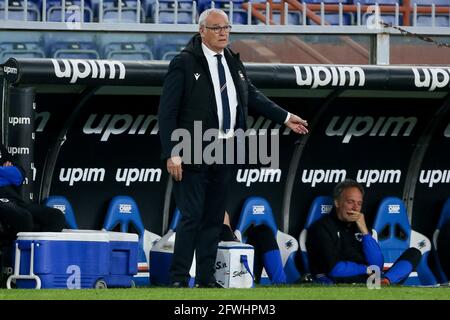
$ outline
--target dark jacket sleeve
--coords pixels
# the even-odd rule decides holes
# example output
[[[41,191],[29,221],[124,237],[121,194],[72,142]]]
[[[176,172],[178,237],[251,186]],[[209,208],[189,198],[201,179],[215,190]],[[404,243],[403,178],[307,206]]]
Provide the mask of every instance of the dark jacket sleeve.
[[[268,98],[262,93],[252,84],[251,80],[247,78],[248,88],[248,106],[250,110],[263,116],[274,121],[279,124],[284,124],[287,116],[288,112],[279,106]]]
[[[160,100],[158,118],[160,138],[161,141],[163,158],[167,159],[171,157],[171,152],[173,148],[177,143],[177,141],[171,141],[172,132],[178,127],[177,120],[179,111],[183,102],[185,78],[184,62],[181,55],[178,55],[173,58],[169,66],[168,71],[165,77],[161,96]]]

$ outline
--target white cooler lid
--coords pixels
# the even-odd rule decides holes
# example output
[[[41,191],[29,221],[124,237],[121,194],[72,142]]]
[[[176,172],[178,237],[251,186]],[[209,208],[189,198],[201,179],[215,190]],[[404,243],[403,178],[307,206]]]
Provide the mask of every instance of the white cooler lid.
[[[17,235],[17,240],[41,240],[64,241],[88,241],[105,242],[109,242],[109,237],[107,233],[101,232],[96,233],[66,232],[19,232]]]
[[[109,238],[110,241],[114,241],[133,242],[138,242],[138,235],[133,233],[129,233],[110,231],[101,230],[79,229],[63,229],[62,232],[84,233],[98,233],[107,234]]]

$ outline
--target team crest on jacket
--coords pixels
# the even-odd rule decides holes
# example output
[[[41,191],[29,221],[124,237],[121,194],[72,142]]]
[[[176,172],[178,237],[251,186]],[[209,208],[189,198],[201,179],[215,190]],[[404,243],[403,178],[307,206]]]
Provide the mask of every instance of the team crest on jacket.
[[[194,73],[194,76],[197,81],[200,76],[200,73]]]
[[[245,81],[245,78],[241,70],[239,70],[238,73],[241,79],[241,80]]]

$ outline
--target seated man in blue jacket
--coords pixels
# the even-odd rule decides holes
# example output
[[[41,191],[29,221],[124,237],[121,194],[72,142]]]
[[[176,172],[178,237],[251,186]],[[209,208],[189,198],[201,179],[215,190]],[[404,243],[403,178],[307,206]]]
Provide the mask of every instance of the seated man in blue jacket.
[[[0,222],[3,228],[2,233],[2,239],[11,241],[15,239],[18,232],[42,231],[55,232],[61,231],[65,226],[65,218],[62,212],[56,209],[24,201],[20,192],[20,188],[24,180],[25,175],[23,169],[15,161],[4,146],[0,144]]]
[[[371,273],[369,266],[376,265],[383,271],[384,259],[379,245],[372,237],[366,224],[364,215],[361,211],[364,193],[363,187],[355,181],[348,179],[338,184],[335,188],[333,194],[335,208],[332,212],[314,223],[309,229],[306,244],[312,274],[317,282],[330,283],[366,283],[367,279]],[[421,258],[421,251],[415,248],[409,248],[402,254],[388,271],[382,274],[381,285],[402,283],[417,266]]]

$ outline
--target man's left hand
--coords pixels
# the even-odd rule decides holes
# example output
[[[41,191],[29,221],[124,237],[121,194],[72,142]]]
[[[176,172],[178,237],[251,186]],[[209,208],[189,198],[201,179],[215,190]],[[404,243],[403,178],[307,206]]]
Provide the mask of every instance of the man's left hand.
[[[291,114],[288,121],[287,121],[285,125],[298,134],[306,134],[309,132],[307,128],[308,124],[309,123],[305,120],[294,114]]]

